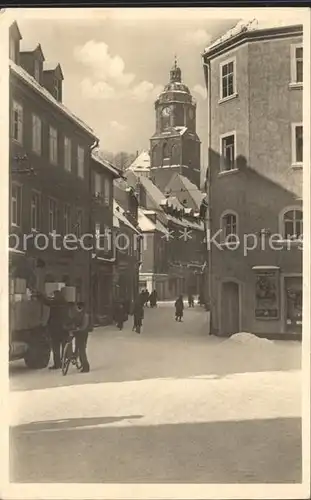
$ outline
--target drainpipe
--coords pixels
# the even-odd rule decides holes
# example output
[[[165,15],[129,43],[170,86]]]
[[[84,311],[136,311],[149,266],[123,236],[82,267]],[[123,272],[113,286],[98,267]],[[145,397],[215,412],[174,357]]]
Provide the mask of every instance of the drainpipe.
[[[90,147],[90,152],[89,175],[89,230],[90,234],[94,235],[93,214],[93,207],[92,196],[93,192],[92,179],[92,163],[91,159],[92,151],[99,146],[99,139],[96,139],[94,143]],[[89,295],[88,299],[89,313],[91,321],[91,327],[93,328],[94,321],[93,314],[93,284],[92,273],[93,269],[92,258],[92,251],[89,251]]]
[[[211,74],[210,61],[205,62],[203,54],[203,65],[205,81],[207,91],[208,111],[208,132],[207,136],[208,140],[208,162],[207,171],[208,175],[206,180],[207,190],[208,205],[207,210],[207,221],[205,218],[205,230],[206,238],[208,239],[210,235],[211,227],[211,212],[212,208],[211,185],[211,178],[212,174],[211,163],[211,93]],[[208,275],[208,300],[210,312],[209,323],[209,333],[211,336],[213,330],[212,313],[212,299],[213,295],[212,276],[212,244],[207,242],[207,247],[208,267],[207,271]]]

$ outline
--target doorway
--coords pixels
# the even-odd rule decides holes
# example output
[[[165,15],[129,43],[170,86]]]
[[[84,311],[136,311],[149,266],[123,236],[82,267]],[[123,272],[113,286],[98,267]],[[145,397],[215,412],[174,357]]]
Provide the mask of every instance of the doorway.
[[[224,282],[222,285],[221,308],[221,316],[220,320],[221,328],[221,335],[229,335],[234,334],[239,332],[240,328],[239,313],[240,309],[239,290],[239,285],[234,282]]]
[[[295,333],[301,334],[302,330],[302,296],[303,298],[302,289],[302,279],[301,275],[296,277],[285,277],[285,322],[286,332]]]

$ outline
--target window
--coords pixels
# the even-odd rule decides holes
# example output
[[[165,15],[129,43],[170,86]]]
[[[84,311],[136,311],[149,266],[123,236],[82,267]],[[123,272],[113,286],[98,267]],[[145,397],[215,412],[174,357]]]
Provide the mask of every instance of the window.
[[[36,80],[36,81],[40,83],[40,63],[36,58],[34,61],[34,76]]]
[[[303,49],[302,45],[292,45],[291,50],[292,54],[291,55],[291,79],[292,83],[297,84],[301,84],[303,81]]]
[[[303,160],[303,125],[301,124],[292,124],[292,164],[302,164]]]
[[[12,61],[16,63],[16,43],[14,39],[15,38],[10,37],[9,44],[9,57]]]
[[[65,170],[70,171],[71,171],[71,140],[67,137],[65,137],[64,140],[64,160]]]
[[[303,230],[303,214],[302,210],[297,209],[293,209],[285,212],[283,219],[283,234],[286,239],[299,238],[302,236]]]
[[[227,213],[222,216],[221,221],[222,231],[223,235],[223,239],[227,239],[225,240],[229,243],[232,235],[237,235],[237,218],[236,214],[232,213]],[[234,241],[236,240],[232,238]]]
[[[107,178],[105,178],[104,181],[104,203],[107,205],[109,205],[110,201],[110,180]]]
[[[229,97],[235,95],[236,92],[235,87],[235,59],[227,62],[220,64],[220,99],[224,99]]]
[[[84,178],[84,148],[83,148],[80,146],[78,146],[78,175],[80,178]]]
[[[222,217],[222,228],[224,232],[225,237],[229,236],[232,234],[236,234],[237,226],[236,219],[237,219],[235,214],[228,213]]]
[[[32,192],[31,199],[31,229],[36,231],[39,230],[40,222],[40,194],[36,192]]]
[[[58,150],[58,145],[57,143],[58,139],[57,134],[57,130],[54,128],[50,126],[49,131],[49,146],[50,162],[54,164],[57,164]]]
[[[11,223],[12,225],[20,227],[21,225],[21,218],[22,192],[22,188],[20,185],[13,183],[11,189]]]
[[[83,225],[83,218],[82,211],[81,209],[77,209],[76,216],[76,235],[79,239],[82,235]]]
[[[102,177],[99,173],[95,172],[94,175],[94,184],[95,194],[101,194],[102,192]]]
[[[32,117],[32,148],[35,153],[40,154],[41,154],[41,136],[42,132],[41,128],[42,128],[41,120],[37,115],[33,114]]]
[[[232,134],[224,136],[221,136],[221,171],[229,171],[235,169],[235,134],[232,133]]]
[[[71,209],[70,205],[66,204],[65,203],[64,210],[64,231],[66,235],[67,235],[71,233]]]
[[[57,231],[57,222],[58,211],[57,202],[53,199],[49,199],[49,232],[52,233],[53,231]]]
[[[13,101],[12,110],[12,138],[20,144],[24,143],[23,142],[23,109],[21,105],[15,101]]]

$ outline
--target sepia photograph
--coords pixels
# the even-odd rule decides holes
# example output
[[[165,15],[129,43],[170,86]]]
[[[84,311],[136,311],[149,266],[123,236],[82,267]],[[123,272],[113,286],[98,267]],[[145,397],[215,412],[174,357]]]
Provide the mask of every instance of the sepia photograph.
[[[1,218],[3,283],[1,288],[3,431],[3,467],[0,489],[3,500],[68,498],[141,499],[310,498],[310,10],[306,8],[224,8],[192,7],[90,8],[10,8],[0,11],[1,47],[0,51],[2,104],[0,114],[3,171]]]

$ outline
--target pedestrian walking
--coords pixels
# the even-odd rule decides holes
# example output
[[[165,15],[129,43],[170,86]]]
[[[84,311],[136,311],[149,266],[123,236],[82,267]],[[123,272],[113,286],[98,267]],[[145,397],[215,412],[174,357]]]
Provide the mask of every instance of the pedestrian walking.
[[[175,304],[175,320],[181,322],[182,320],[184,308],[183,297],[181,294],[176,301]]]
[[[120,329],[118,330],[122,330],[123,328],[126,315],[126,312],[125,307],[123,302],[119,302],[117,305],[116,312],[116,326]]]
[[[76,340],[76,346],[77,354],[79,357],[81,365],[80,373],[85,373],[90,371],[90,367],[86,352],[88,336],[90,329],[90,316],[87,312],[84,302],[79,302],[75,305],[74,316],[74,320],[75,326],[74,333]]]
[[[189,308],[194,307],[194,298],[192,294],[190,292],[188,295],[188,302]]]
[[[142,322],[144,317],[144,310],[142,302],[139,296],[138,299],[134,302],[133,315],[133,319],[134,319],[132,331],[136,330],[136,333],[141,333]]]
[[[144,305],[148,307],[148,303],[150,296],[150,295],[147,289],[146,289],[144,293]]]
[[[149,300],[151,309],[152,308],[153,308],[157,306],[157,294],[156,290],[153,290],[150,295]]]
[[[69,305],[65,300],[59,289],[54,292],[52,299],[41,293],[36,293],[36,295],[41,302],[49,307],[50,311],[48,323],[48,329],[53,356],[53,364],[49,369],[61,369],[61,357],[68,332],[67,327],[68,323]]]

